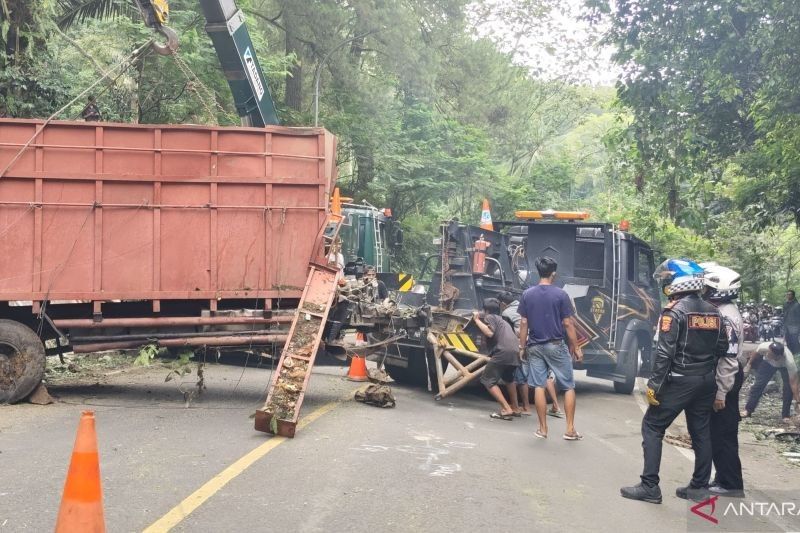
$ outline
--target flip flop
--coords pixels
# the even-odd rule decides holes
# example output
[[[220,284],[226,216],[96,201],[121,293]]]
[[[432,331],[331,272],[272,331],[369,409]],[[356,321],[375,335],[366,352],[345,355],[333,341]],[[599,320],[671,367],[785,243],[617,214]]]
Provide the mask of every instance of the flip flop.
[[[522,411],[519,413],[523,416],[532,416],[533,414],[533,412],[528,412]]]
[[[535,432],[535,437],[542,439],[547,439],[547,434],[541,432],[541,430],[537,429]]]
[[[582,440],[584,436],[576,432],[574,433],[566,433],[563,435],[563,439],[566,440],[571,441],[575,441]]]
[[[511,416],[518,418],[522,416],[523,415],[519,412],[513,412]]]
[[[557,418],[563,418],[564,416],[563,412],[550,410],[548,408],[547,415],[550,416]]]
[[[508,421],[512,421],[513,417],[510,415],[504,415],[500,413],[494,412],[495,413],[491,413],[490,418],[492,419],[496,419]]]

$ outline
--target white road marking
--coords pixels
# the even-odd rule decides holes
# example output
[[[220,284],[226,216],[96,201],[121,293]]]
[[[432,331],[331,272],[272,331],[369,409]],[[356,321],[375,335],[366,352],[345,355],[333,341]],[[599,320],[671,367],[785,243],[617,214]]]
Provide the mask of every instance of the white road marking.
[[[450,455],[450,449],[463,450],[474,449],[478,444],[462,441],[451,441],[441,442],[445,440],[431,433],[425,434],[411,434],[412,439],[417,443],[389,446],[374,444],[363,444],[350,450],[375,453],[398,452],[420,458],[418,469],[433,477],[445,477],[462,471],[462,466],[457,463],[444,463],[439,461],[445,456]]]

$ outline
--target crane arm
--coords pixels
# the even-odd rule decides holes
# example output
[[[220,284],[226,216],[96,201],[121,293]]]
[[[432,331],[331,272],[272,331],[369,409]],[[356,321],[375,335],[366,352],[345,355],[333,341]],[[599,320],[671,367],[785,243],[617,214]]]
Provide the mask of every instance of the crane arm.
[[[242,119],[242,124],[246,126],[260,127],[279,124],[274,103],[247,29],[243,13],[237,7],[234,0],[198,0],[207,23],[205,28],[213,44],[222,68],[231,90],[237,112]],[[176,52],[178,44],[177,34],[167,25],[169,13],[168,0],[136,0],[147,26],[153,28],[167,39],[166,44],[154,44],[154,49],[158,54],[169,55]]]

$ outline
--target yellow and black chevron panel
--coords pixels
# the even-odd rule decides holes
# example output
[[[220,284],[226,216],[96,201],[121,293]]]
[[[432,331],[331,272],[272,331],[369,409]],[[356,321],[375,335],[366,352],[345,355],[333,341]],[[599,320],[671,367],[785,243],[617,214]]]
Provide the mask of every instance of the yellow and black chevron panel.
[[[403,273],[398,273],[398,290],[401,292],[408,292],[413,288],[414,284],[414,280],[411,274]]]
[[[478,352],[478,348],[468,334],[461,332],[456,333],[446,333],[444,336],[449,345],[456,349],[474,352]]]

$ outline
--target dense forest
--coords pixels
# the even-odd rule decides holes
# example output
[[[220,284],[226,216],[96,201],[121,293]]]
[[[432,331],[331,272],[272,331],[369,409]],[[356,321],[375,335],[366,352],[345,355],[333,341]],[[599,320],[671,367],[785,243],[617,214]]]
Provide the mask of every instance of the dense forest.
[[[594,0],[566,2],[539,0],[239,0],[284,125],[313,125],[314,77],[320,75],[319,123],[339,136],[340,185],[348,196],[391,208],[405,228],[406,244],[398,260],[410,270],[428,253],[439,222],[454,217],[477,221],[482,197],[491,199],[494,218],[511,218],[515,209],[586,209],[598,220],[629,220],[633,231],[653,244],[661,255],[717,260],[742,272],[747,297],[778,302],[785,287],[799,285],[795,267],[800,261],[800,90],[795,80],[800,29],[800,4],[770,0],[726,0],[687,2],[676,0]],[[0,0],[0,116],[47,117],[103,76],[107,80],[94,90],[105,121],[238,125],[238,116],[195,0],[171,0],[171,24],[182,41],[176,58],[150,54],[128,64],[129,53],[152,37],[132,0]],[[58,118],[75,119],[84,105],[81,99]]]

